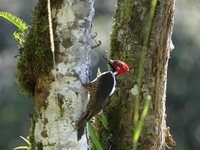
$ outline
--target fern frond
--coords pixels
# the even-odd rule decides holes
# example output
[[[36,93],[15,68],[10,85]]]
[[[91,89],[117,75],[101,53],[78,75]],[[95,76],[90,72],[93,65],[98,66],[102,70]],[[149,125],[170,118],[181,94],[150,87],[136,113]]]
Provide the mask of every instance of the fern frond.
[[[19,18],[15,16],[10,13],[6,12],[0,12],[0,17],[2,17],[6,19],[12,23],[16,26],[22,31],[26,31],[24,30],[28,29],[28,25],[23,21]]]
[[[14,37],[20,45],[21,46],[23,47],[24,46],[23,33],[21,30],[18,30],[14,32],[13,35]]]
[[[28,29],[28,25],[23,21],[19,18],[7,12],[0,12],[0,17],[2,17],[6,19],[10,22],[14,24],[14,25],[18,27],[18,30],[13,33],[15,34],[13,34],[15,39],[19,42],[20,46],[23,47],[24,45],[24,34],[27,29]]]

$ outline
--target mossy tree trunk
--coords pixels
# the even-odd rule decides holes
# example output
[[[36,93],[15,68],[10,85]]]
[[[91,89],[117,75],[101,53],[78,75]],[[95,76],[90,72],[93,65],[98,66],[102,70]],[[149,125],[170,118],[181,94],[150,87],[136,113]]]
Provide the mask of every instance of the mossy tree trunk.
[[[87,101],[87,93],[82,87],[77,75],[77,73],[83,82],[88,82],[91,46],[91,34],[92,20],[94,13],[94,0],[88,0],[84,1],[80,0],[73,1],[69,0],[51,0],[51,8],[52,12],[53,26],[56,48],[55,52],[56,54],[56,69],[53,68],[53,60],[50,45],[47,4],[47,0],[39,0],[34,10],[32,17],[32,24],[23,49],[21,51],[17,66],[17,79],[22,91],[23,92],[34,97],[35,116],[33,119],[33,125],[31,130],[30,139],[32,149],[45,150],[63,150],[72,149],[76,150],[87,149],[88,145],[86,135],[78,142],[77,139],[77,135],[75,129],[75,122],[80,116],[86,107]]]
[[[139,99],[139,112],[141,113],[145,101],[148,95],[152,96],[150,109],[145,121],[141,136],[137,145],[137,149],[146,150],[156,150],[165,149],[168,145],[172,144],[166,123],[165,104],[167,76],[167,70],[169,57],[172,46],[171,39],[174,15],[174,0],[158,0],[156,4],[156,8],[154,11],[153,19],[149,21],[150,12],[152,5],[152,1],[138,0],[118,0],[116,13],[113,22],[113,29],[111,37],[110,56],[113,59],[118,59],[127,63],[132,68],[134,68],[134,73],[133,70],[118,79],[118,85],[119,89],[115,92],[109,105],[105,111],[109,126],[109,131],[102,129],[100,135],[100,137],[106,149],[118,150],[128,150],[132,149],[134,129],[134,124],[138,121],[136,116],[134,116],[137,96]],[[138,78],[142,74],[141,82],[140,84]],[[149,36],[147,31],[149,24]],[[139,68],[142,63],[142,69]]]

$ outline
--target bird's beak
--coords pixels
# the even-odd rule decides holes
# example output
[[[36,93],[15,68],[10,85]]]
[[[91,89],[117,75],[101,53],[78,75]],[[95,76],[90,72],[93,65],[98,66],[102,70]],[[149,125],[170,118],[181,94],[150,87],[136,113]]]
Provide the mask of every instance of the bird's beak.
[[[103,57],[108,63],[112,69],[112,70],[116,70],[115,69],[113,65],[113,61],[108,59],[104,56]]]
[[[112,64],[112,61],[108,59],[104,56],[103,57],[107,62],[111,62]]]
[[[108,59],[104,56],[103,57],[109,64],[113,69],[113,61]]]

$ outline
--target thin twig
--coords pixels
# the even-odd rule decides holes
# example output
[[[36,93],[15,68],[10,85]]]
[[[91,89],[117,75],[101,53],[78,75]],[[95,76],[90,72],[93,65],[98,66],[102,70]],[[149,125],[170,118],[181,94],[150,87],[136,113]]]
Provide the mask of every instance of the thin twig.
[[[48,14],[49,28],[50,37],[51,49],[53,57],[53,61],[54,69],[56,70],[55,55],[55,51],[54,38],[53,33],[52,22],[51,11],[51,7],[50,0],[47,1]]]

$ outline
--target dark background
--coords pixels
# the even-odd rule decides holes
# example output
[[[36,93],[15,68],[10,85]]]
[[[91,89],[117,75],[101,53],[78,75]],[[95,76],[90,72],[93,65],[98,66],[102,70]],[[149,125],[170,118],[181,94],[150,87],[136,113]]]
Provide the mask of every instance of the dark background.
[[[167,94],[167,124],[171,129],[172,134],[177,144],[174,148],[176,150],[200,150],[200,78],[200,34],[200,17],[199,12],[200,4],[198,0],[176,0],[176,8],[175,25],[173,35],[173,41],[175,48],[171,53],[171,57],[169,63],[168,77]],[[18,44],[14,39],[12,33],[16,31],[16,27],[3,18],[0,18],[0,150],[10,150],[18,146],[26,145],[25,143],[19,136],[27,137],[29,132],[30,124],[29,113],[33,113],[33,103],[31,99],[20,94],[15,79],[15,65],[17,60],[14,56],[18,54]],[[102,51],[109,48],[109,37],[112,25],[112,17],[115,6],[115,0],[96,0],[96,13],[93,31],[98,33],[96,40],[101,40],[102,44],[100,48],[93,50],[92,62],[93,66],[104,66],[99,62],[102,58],[98,55],[104,52]],[[21,18],[30,25],[31,14],[35,1],[19,0],[0,0],[0,11],[7,11]]]

